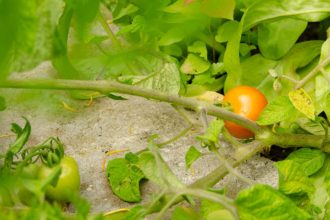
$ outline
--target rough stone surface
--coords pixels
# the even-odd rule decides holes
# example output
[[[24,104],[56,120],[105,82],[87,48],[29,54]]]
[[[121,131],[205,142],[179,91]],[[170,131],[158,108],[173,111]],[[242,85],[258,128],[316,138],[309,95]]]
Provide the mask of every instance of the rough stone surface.
[[[94,100],[91,105],[87,106],[89,100],[79,101],[71,101],[63,91],[39,91],[33,92],[25,90],[1,90],[0,93],[7,95],[8,107],[5,111],[0,112],[1,128],[1,134],[10,133],[10,123],[15,122],[23,124],[24,122],[21,116],[25,116],[32,124],[32,134],[29,144],[37,144],[51,136],[59,137],[66,146],[66,153],[74,157],[78,162],[81,175],[81,194],[90,201],[94,212],[102,212],[132,206],[132,204],[123,202],[113,195],[108,185],[105,171],[106,161],[114,158],[123,156],[127,151],[109,156],[105,153],[114,150],[128,150],[134,152],[138,151],[146,147],[148,137],[153,134],[159,134],[159,142],[167,140],[175,136],[189,125],[171,105],[138,97],[125,96],[129,100],[119,101],[103,98]],[[186,170],[184,161],[185,153],[191,145],[200,146],[195,138],[203,129],[202,128],[194,130],[187,135],[161,151],[163,156],[180,180],[186,183],[190,183],[215,168],[219,163],[215,157],[210,155],[195,162],[190,169]],[[271,161],[256,155],[237,169],[244,175],[257,182],[264,183],[276,186],[277,182],[277,173]],[[234,196],[238,191],[247,186],[232,175],[228,175],[218,185],[226,188],[230,196]],[[40,66],[34,70],[19,76],[20,77],[46,77],[53,74],[47,63]],[[142,184],[142,194],[145,201],[154,194],[157,188],[148,182]],[[0,139],[2,147],[9,143],[14,137]],[[198,115],[188,112],[191,117],[198,121]],[[74,111],[64,107],[63,102],[69,105]],[[35,98],[31,98],[32,94]]]

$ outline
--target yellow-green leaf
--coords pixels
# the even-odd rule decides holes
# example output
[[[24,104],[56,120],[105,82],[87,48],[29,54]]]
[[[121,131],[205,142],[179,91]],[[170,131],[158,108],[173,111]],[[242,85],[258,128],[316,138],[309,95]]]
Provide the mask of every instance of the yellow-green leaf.
[[[305,115],[310,119],[314,120],[315,118],[315,107],[313,102],[311,98],[308,94],[304,89],[301,88],[290,92],[289,93],[289,97],[291,102],[297,110],[304,114]]]

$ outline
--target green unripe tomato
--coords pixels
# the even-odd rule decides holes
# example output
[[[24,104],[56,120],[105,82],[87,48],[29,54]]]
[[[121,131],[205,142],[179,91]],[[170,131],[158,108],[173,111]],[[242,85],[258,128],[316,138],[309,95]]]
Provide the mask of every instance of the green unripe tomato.
[[[47,187],[46,192],[46,197],[52,200],[60,202],[70,202],[70,196],[74,193],[79,193],[80,185],[80,178],[78,166],[77,162],[71,157],[67,156],[64,156],[61,160],[59,166],[61,166],[62,170],[58,181],[55,187],[51,185]],[[39,173],[39,178],[44,179],[52,172],[52,168],[50,168],[43,166]]]

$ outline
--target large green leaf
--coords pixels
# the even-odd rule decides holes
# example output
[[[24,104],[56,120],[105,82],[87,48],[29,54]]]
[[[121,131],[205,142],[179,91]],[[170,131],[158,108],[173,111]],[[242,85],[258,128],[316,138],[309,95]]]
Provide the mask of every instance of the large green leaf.
[[[53,34],[60,15],[62,14],[63,2],[55,0],[45,0],[39,1],[35,0],[27,1],[15,1],[5,0],[0,2],[0,26],[1,30],[0,37],[0,67],[3,73],[4,78],[8,72],[29,70],[45,60],[50,59],[53,53]]]
[[[235,201],[238,211],[241,220],[247,220],[285,220],[292,219],[290,220],[300,219],[298,220],[313,219],[310,215],[303,210],[297,207],[294,202],[285,196],[280,192],[267,185],[255,185],[250,188],[244,190],[239,193]]]
[[[135,163],[136,161],[130,159],[129,160],[130,156],[126,156],[126,158],[118,158],[111,160],[108,162],[106,171],[109,183],[115,195],[116,195],[121,199],[128,202],[139,202],[141,199],[139,184],[144,177],[143,173]],[[136,160],[138,160],[137,156],[135,156]],[[134,154],[129,154],[132,155]]]
[[[243,29],[246,30],[264,21],[277,19],[285,17],[290,17],[302,19],[308,21],[318,21],[322,20],[329,15],[330,11],[330,2],[327,0],[298,0],[294,1],[290,0],[270,0],[266,1],[258,1],[250,6],[245,14],[244,27]]]
[[[147,179],[155,183],[160,186],[165,187],[169,186],[170,185],[178,188],[183,186],[183,185],[172,172],[168,166],[163,160],[161,157],[155,158],[155,155],[150,152],[143,152],[139,157],[138,167],[142,170],[145,175]]]
[[[302,170],[309,176],[315,173],[320,169],[321,169],[324,163],[326,156],[322,151],[315,149],[306,148],[302,148],[300,149],[295,151],[290,154],[286,159],[286,160],[290,160],[294,161],[300,165]]]
[[[242,81],[242,72],[240,62],[240,58],[239,54],[240,50],[240,43],[242,31],[243,26],[241,21],[238,26],[234,32],[233,33],[231,39],[229,39],[227,45],[226,50],[224,56],[224,61],[225,69],[227,73],[227,77],[226,79],[224,88],[225,92],[236,86],[240,85]]]
[[[303,32],[307,26],[307,22],[302,20],[290,18],[283,18],[279,20],[265,22],[261,23],[258,27],[258,45],[261,52],[264,57],[275,60],[280,58],[286,54],[296,42],[299,37]]]
[[[287,195],[300,196],[308,195],[310,197],[315,190],[315,189],[311,181],[306,173],[304,169],[299,163],[294,161],[295,160],[286,160],[275,163],[278,170],[279,176],[279,190],[285,194]],[[309,169],[306,170],[310,172],[314,170],[308,170]]]
[[[268,125],[283,121],[288,120],[288,119],[295,120],[297,114],[297,110],[295,108],[291,103],[289,98],[286,96],[278,96],[278,97],[269,103],[268,104],[263,110],[257,121],[258,124],[263,125]]]

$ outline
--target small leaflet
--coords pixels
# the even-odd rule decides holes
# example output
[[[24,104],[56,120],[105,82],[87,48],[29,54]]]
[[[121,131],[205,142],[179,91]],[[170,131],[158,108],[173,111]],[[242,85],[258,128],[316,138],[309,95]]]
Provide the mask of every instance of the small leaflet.
[[[315,120],[315,107],[311,98],[308,94],[304,89],[301,88],[290,92],[289,93],[289,99],[296,109],[308,117],[309,119],[314,120]]]

